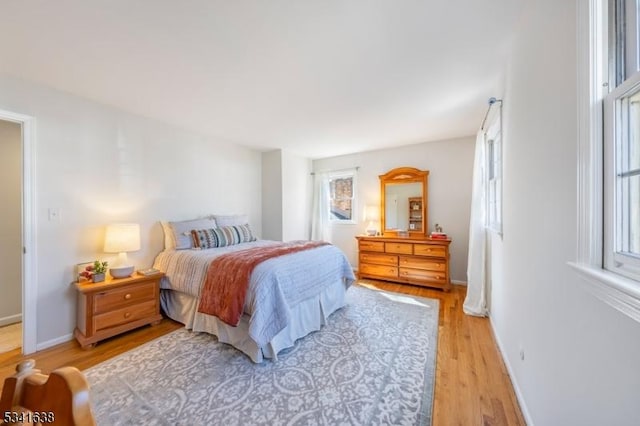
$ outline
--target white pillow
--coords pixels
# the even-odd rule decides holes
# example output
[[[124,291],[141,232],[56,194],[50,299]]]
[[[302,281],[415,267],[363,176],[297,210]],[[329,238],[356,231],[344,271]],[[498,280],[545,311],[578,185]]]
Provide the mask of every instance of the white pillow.
[[[214,218],[218,227],[232,226],[236,226],[245,225],[249,223],[248,216],[247,214],[235,214],[233,215],[213,215],[213,219]]]
[[[215,220],[208,218],[203,219],[196,219],[184,221],[168,222],[169,229],[172,240],[172,248],[177,250],[190,249],[194,246],[190,232],[192,230],[217,228]],[[165,236],[165,247],[167,247],[167,242]]]
[[[173,234],[170,226],[168,222],[166,221],[160,221],[161,226],[163,230],[164,236],[164,246],[165,250],[171,250],[175,249],[175,242],[173,238]]]

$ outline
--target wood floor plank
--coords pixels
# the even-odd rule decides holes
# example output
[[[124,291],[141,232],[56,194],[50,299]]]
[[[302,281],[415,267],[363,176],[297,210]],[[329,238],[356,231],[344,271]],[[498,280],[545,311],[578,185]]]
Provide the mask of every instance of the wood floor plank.
[[[22,322],[16,323],[0,327],[0,353],[7,352],[17,348],[20,348],[22,344]]]
[[[488,319],[468,316],[463,313],[462,306],[467,288],[457,285],[449,292],[408,285],[404,285],[371,280],[362,280],[361,284],[373,288],[440,300],[438,346],[433,419],[433,426],[454,425],[525,425],[508,373],[498,350]],[[0,355],[0,379],[12,375],[17,363],[26,358],[36,359],[36,367],[47,373],[61,366],[72,365],[82,370],[88,368],[177,329],[183,326],[165,318],[158,326],[147,326],[101,342],[90,350],[82,350],[74,340],[26,357],[21,356],[19,349]]]

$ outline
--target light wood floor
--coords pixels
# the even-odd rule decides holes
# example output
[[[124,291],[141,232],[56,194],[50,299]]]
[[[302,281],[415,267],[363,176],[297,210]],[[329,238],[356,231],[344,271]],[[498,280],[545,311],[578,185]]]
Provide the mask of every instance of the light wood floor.
[[[507,372],[498,350],[487,319],[463,315],[462,308],[466,287],[456,286],[449,293],[412,286],[363,280],[363,285],[380,289],[439,299],[440,303],[438,348],[433,422],[433,426],[448,425],[525,425]],[[183,326],[165,318],[158,326],[149,326],[100,342],[93,350],[83,351],[74,340],[26,357],[36,359],[36,367],[47,373],[56,368],[67,365],[73,365],[80,369],[85,369]],[[16,364],[24,358],[19,349],[0,355],[0,379],[12,374]]]
[[[0,327],[0,353],[6,352],[21,347],[22,343],[22,322],[16,323]]]

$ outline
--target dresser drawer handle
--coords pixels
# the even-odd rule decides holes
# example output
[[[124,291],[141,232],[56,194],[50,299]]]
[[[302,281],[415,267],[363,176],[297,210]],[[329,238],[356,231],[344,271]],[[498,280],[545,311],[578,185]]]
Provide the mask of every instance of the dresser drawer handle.
[[[131,316],[131,312],[125,312],[124,317],[126,319],[130,317]]]
[[[125,301],[126,300],[132,299],[130,298],[132,297],[130,293],[127,293],[124,297]]]

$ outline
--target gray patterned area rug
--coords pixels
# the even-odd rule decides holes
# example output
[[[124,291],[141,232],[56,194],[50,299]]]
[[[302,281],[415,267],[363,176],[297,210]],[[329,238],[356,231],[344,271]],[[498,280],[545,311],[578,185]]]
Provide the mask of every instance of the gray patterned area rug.
[[[245,355],[228,345],[219,343],[213,336],[180,329],[85,371],[91,386],[92,405],[99,425],[324,425],[430,425],[432,412],[438,320],[438,301],[379,291],[353,286],[347,293],[348,305],[333,314],[324,328],[297,341],[294,347],[280,353],[277,360],[255,364]]]

